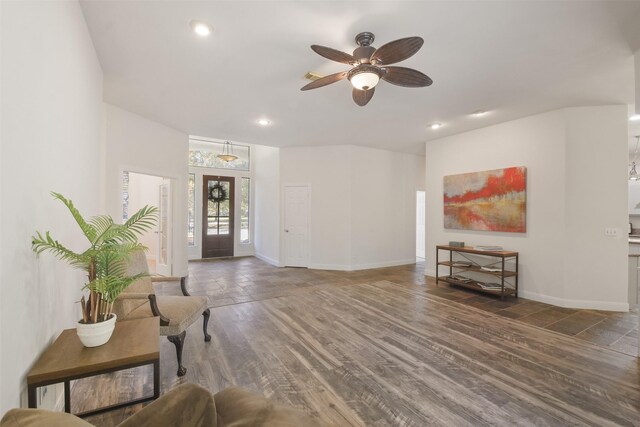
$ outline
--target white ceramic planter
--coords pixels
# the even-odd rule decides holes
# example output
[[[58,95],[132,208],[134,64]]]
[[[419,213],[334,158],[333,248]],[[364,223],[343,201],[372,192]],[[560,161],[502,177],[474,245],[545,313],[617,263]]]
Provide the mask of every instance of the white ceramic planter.
[[[116,315],[112,313],[112,317],[108,320],[102,322],[91,324],[85,324],[78,321],[77,324],[77,335],[85,347],[96,347],[107,343],[111,336],[115,327]]]

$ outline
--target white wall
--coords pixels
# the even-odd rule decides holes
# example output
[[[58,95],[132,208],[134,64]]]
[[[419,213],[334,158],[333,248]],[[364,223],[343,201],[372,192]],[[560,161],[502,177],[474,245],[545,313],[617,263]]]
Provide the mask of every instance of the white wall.
[[[626,106],[607,106],[558,110],[432,141],[426,142],[426,232],[427,252],[426,274],[435,275],[435,246],[454,240],[463,241],[468,245],[495,244],[520,252],[520,296],[564,306],[621,310],[627,309],[626,293],[627,289],[626,196]],[[527,233],[502,233],[443,229],[443,177],[447,175],[502,168],[511,166],[527,166]],[[604,227],[618,227],[620,235],[616,238],[604,237]]]
[[[584,306],[596,301],[628,303],[628,178],[626,166],[628,161],[628,133],[627,106],[608,106],[565,109],[567,154],[565,163],[566,201],[565,223],[567,235],[565,245],[564,300],[585,300]],[[604,227],[614,227],[619,229],[619,238],[604,237]]]
[[[133,173],[129,173],[129,193],[128,208],[129,216],[148,205],[158,207],[160,203],[159,188],[164,178],[151,175]],[[139,241],[148,248],[146,255],[148,260],[155,260],[158,246],[158,225],[151,230],[147,231],[144,235],[140,237]]]
[[[311,206],[309,267],[321,269],[353,270],[411,263],[415,262],[415,191],[419,188],[418,178],[422,173],[422,158],[418,156],[356,146],[327,146],[323,147],[294,147],[281,149],[281,185],[306,183],[311,185]]]
[[[362,269],[411,263],[415,262],[416,248],[416,190],[423,188],[424,182],[417,183],[417,177],[424,177],[424,161],[422,157],[408,154],[394,153],[388,151],[354,146],[351,150],[351,255],[350,264],[352,269]]]
[[[290,147],[280,149],[281,185],[294,184],[311,184],[310,232],[309,267],[320,269],[344,269],[350,265],[351,249],[351,178],[349,169],[351,153],[350,146],[327,146],[323,147]]]
[[[278,266],[280,262],[280,148],[257,146],[252,146],[251,162],[254,193],[252,209],[254,209],[254,242],[255,256],[271,264]]]
[[[78,3],[70,2],[2,2],[1,26],[2,40],[1,102],[2,106],[2,146],[0,191],[4,206],[0,220],[2,240],[0,260],[1,287],[0,294],[1,391],[0,414],[13,407],[26,404],[25,375],[40,353],[63,329],[72,327],[79,316],[74,303],[79,297],[85,275],[44,254],[37,259],[30,247],[31,237],[35,230],[50,230],[55,238],[80,251],[86,242],[63,205],[54,202],[48,192],[53,190],[63,193],[86,215],[98,215],[100,196],[100,135],[102,115],[102,73]],[[12,209],[6,209],[8,200]]]
[[[172,179],[173,225],[173,276],[183,276],[188,274],[186,229],[187,225],[187,210],[188,138],[187,134],[129,112],[109,104],[105,104],[106,114],[106,156],[105,171],[107,212],[115,218],[122,218],[122,171],[136,172],[164,177]]]

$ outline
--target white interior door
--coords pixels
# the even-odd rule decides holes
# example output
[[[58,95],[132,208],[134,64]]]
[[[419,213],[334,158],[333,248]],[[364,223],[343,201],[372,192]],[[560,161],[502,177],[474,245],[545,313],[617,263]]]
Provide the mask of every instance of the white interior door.
[[[309,227],[309,187],[304,185],[285,185],[284,190],[284,266],[303,267],[308,267]]]
[[[416,202],[416,257],[424,259],[425,257],[425,191],[416,191]]]
[[[164,178],[159,187],[159,203],[158,238],[156,258],[156,274],[166,276],[172,276],[172,243],[171,214],[172,210],[171,197],[171,180]]]

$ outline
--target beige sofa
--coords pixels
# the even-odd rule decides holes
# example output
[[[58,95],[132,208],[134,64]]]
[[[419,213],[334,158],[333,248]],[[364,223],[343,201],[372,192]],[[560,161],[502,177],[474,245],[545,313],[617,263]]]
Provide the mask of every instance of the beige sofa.
[[[194,384],[184,384],[172,390],[122,422],[118,427],[268,427],[317,427],[325,425],[300,411],[275,405],[265,398],[236,387],[228,388],[212,396],[207,390]],[[12,409],[0,420],[0,427],[91,427],[92,425],[74,415],[37,409]]]

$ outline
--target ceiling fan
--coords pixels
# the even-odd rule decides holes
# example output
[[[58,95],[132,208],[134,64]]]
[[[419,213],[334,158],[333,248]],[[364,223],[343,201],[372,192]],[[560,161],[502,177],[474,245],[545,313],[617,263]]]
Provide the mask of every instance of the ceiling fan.
[[[312,45],[311,49],[318,54],[328,59],[353,66],[349,71],[341,72],[322,77],[302,87],[302,91],[319,88],[346,78],[350,81],[353,87],[352,96],[356,104],[360,106],[366,105],[374,95],[375,87],[380,79],[399,86],[408,87],[426,87],[433,83],[431,78],[419,71],[408,68],[388,65],[402,61],[412,56],[422,47],[424,40],[420,37],[409,37],[390,42],[377,49],[370,45],[374,40],[374,34],[370,32],[363,32],[356,35],[355,40],[359,47],[355,49],[352,55],[330,48],[318,45]]]

